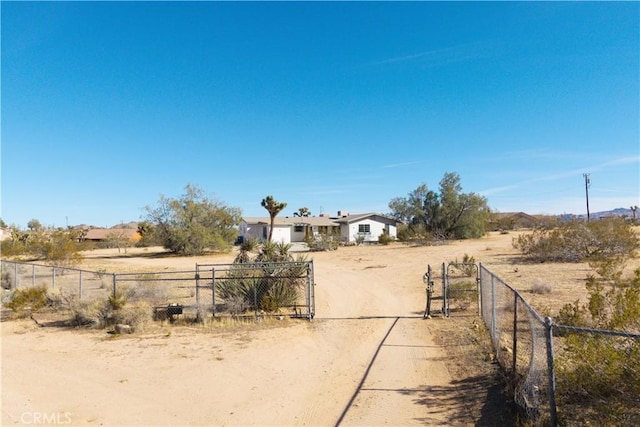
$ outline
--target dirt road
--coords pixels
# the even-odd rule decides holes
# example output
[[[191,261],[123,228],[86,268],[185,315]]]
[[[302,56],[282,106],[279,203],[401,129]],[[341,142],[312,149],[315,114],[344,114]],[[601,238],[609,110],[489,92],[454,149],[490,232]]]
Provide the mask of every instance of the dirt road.
[[[32,321],[2,322],[2,425],[33,425],[42,419],[70,425],[148,426],[173,425],[276,426],[312,425],[316,426],[459,425],[469,421],[461,422],[459,400],[460,390],[449,374],[446,352],[434,342],[435,321],[422,319],[426,293],[421,278],[427,262],[443,262],[444,249],[393,245],[388,247],[347,247],[334,252],[313,253],[316,288],[316,317],[313,322],[294,320],[273,321],[250,328],[223,329],[195,326],[153,326],[131,336],[113,336],[101,331],[38,327]],[[179,269],[196,263],[179,257],[167,260],[131,257],[87,260],[84,268],[111,265],[110,271],[120,268],[152,270],[156,261]],[[447,259],[461,258],[470,246],[447,249]]]

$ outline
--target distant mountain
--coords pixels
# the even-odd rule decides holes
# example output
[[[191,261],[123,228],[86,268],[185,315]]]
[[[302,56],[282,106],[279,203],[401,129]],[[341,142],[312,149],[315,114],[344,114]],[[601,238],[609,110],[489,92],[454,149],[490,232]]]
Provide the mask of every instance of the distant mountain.
[[[633,211],[629,208],[623,208],[619,207],[621,208],[616,208],[612,210],[596,212],[590,212],[589,219],[597,219],[607,217],[622,217],[633,218]],[[585,218],[587,214],[582,214],[578,215],[573,215],[574,217],[581,218]],[[636,211],[636,218],[640,218],[640,211]]]

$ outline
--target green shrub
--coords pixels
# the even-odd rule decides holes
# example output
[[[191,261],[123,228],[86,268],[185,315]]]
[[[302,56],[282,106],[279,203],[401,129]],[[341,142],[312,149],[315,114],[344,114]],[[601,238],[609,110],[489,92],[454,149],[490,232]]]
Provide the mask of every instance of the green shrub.
[[[556,365],[558,407],[562,410],[560,419],[569,419],[583,425],[640,425],[640,408],[637,400],[640,393],[640,341],[630,337],[605,335],[585,332],[579,333],[560,329],[563,339]],[[590,276],[586,285],[589,295],[588,304],[580,305],[578,301],[564,306],[554,323],[559,324],[635,333],[640,332],[640,269],[636,269],[631,279],[614,278],[612,283]]]
[[[128,299],[126,294],[122,290],[118,290],[115,294],[110,295],[107,300],[109,305],[112,310],[118,310],[122,308],[126,305]]]
[[[378,241],[380,244],[387,245],[395,240],[394,239],[394,238],[389,235],[388,233],[384,232],[379,236]]]
[[[42,286],[32,287],[21,289],[16,289],[5,303],[3,304],[8,308],[14,311],[14,312],[27,311],[33,312],[39,310],[48,305],[49,301],[47,290],[47,286]]]

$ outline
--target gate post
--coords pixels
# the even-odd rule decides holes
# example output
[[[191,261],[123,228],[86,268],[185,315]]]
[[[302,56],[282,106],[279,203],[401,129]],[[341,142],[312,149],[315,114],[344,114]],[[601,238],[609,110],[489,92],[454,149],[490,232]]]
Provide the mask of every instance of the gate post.
[[[212,281],[211,285],[212,293],[212,317],[215,317],[216,308],[215,293],[215,268],[211,268],[212,274]]]
[[[514,292],[514,309],[513,332],[513,336],[512,355],[513,359],[512,364],[513,374],[515,378],[517,366],[517,332],[518,324],[517,326],[518,320],[518,293]]]
[[[443,316],[447,317],[449,316],[448,303],[447,286],[447,282],[446,265],[443,261],[442,266],[442,277],[443,295],[443,299],[442,310]]]
[[[555,396],[556,386],[554,366],[553,332],[553,326],[551,317],[546,317],[544,321],[547,349],[547,358],[549,382],[550,417],[550,425],[553,427],[557,426],[557,410]]]

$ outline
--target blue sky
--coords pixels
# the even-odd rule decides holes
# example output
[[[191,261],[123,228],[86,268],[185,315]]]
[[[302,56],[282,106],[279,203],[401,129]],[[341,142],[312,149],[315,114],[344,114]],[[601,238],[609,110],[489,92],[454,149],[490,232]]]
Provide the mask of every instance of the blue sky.
[[[314,214],[387,212],[390,199],[405,196],[423,183],[436,190],[445,172],[458,172],[464,192],[484,195],[493,210],[553,214],[586,212],[583,173],[590,173],[590,212],[640,204],[639,58],[640,2],[50,2],[1,2],[1,137],[1,219],[23,227],[33,217],[45,225],[89,224],[103,226],[142,219],[145,205],[156,205],[160,196],[179,197],[190,183],[226,205],[240,208],[245,216],[267,216],[259,202],[268,194],[288,204],[284,216],[306,206]]]

